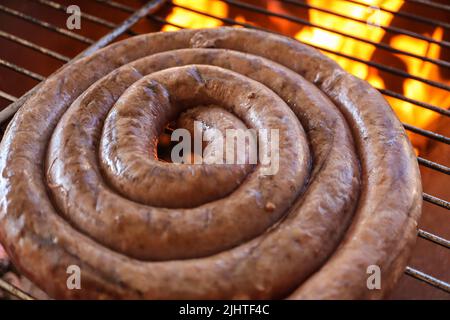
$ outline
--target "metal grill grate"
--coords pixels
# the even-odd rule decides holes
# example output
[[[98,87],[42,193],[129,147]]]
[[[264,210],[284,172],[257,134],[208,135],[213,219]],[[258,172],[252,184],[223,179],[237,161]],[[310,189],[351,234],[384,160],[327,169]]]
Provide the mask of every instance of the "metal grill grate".
[[[225,25],[231,25],[276,32],[270,29],[259,27],[250,22],[243,22],[218,16],[163,0],[157,0],[149,1],[139,9],[126,4],[107,0],[95,0],[98,4],[127,14],[128,18],[121,23],[117,24],[92,14],[82,13],[81,17],[85,20],[106,28],[110,30],[106,35],[97,40],[73,32],[4,5],[0,4],[0,13],[22,20],[34,25],[36,30],[45,29],[89,46],[83,51],[74,57],[69,57],[7,32],[0,30],[0,37],[16,44],[30,49],[53,58],[62,63],[69,63],[75,59],[89,55],[120,37],[135,35],[141,33],[130,29],[144,17],[157,30],[166,24],[181,29],[185,27],[172,23],[160,15],[158,9],[167,12],[171,9],[178,8],[220,21]],[[450,62],[418,55],[395,48],[385,43],[375,42],[313,23],[307,20],[288,14],[283,14],[241,1],[233,0],[209,0],[213,2],[219,2],[251,12],[280,19],[303,26],[309,26],[361,42],[392,53],[400,54],[433,64],[441,68],[450,69]],[[417,76],[391,66],[372,61],[368,61],[312,44],[312,46],[326,53],[330,53],[371,67],[405,79],[412,79],[446,91],[450,91],[450,86],[444,83]],[[0,123],[5,124],[27,99],[41,85],[37,84],[34,88],[19,98],[0,89],[0,97],[10,103],[7,107],[0,111]],[[450,110],[431,104],[416,100],[399,93],[385,89],[378,89],[383,95],[407,102],[419,108],[427,109],[446,117],[450,117]],[[383,12],[390,13],[411,21],[450,30],[450,23],[431,19],[407,12],[400,11],[396,12],[383,8],[376,8]],[[407,267],[405,273],[414,278],[446,292],[450,293],[450,284],[411,267]],[[384,31],[396,34],[404,35],[436,44],[443,48],[450,48],[450,42],[442,41],[405,29],[392,26],[380,26]],[[367,22],[344,14],[296,0],[277,0],[281,3],[285,3],[305,9],[312,9],[352,21],[366,24]],[[443,144],[450,145],[450,137],[404,123],[405,129],[416,134]],[[43,81],[46,77],[14,63],[0,58],[0,65],[39,82]],[[450,249],[450,241],[419,228],[418,236],[444,248]],[[429,160],[418,156],[418,164],[446,175],[450,175],[450,167]],[[0,288],[21,299],[32,299],[31,296],[8,283],[0,278]],[[423,192],[423,200],[450,211],[450,202]],[[49,0],[27,0],[49,8],[65,13],[67,7],[63,4]],[[427,6],[450,12],[450,6],[422,0],[408,0],[418,5]],[[367,5],[356,0],[338,0],[366,8]]]

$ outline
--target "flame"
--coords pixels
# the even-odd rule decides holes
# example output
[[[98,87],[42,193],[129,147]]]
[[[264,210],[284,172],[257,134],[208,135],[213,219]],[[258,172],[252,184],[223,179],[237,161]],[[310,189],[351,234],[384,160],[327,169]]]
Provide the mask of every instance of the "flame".
[[[167,21],[185,28],[202,28],[217,27],[224,24],[219,20],[175,6],[172,12],[167,17]],[[195,10],[203,12],[222,18],[226,18],[228,14],[228,6],[222,2],[206,0],[174,0],[171,2],[175,5],[183,6]],[[178,30],[177,26],[165,25],[162,30],[165,31],[169,31]]]
[[[290,35],[303,42],[367,61],[371,61],[377,47],[345,36],[349,35],[379,43],[385,35],[385,31],[378,26],[389,26],[394,18],[394,14],[378,9],[383,8],[396,13],[404,5],[404,0],[359,0],[360,5],[353,2],[320,0],[307,0],[308,4],[350,17],[358,19],[363,22],[355,21],[313,9],[308,9],[309,19],[313,24],[331,29],[342,33],[343,35],[309,26],[292,28],[292,22],[275,17],[269,17],[270,25],[261,26],[269,29],[276,26],[279,31],[287,32],[294,30]],[[402,94],[408,98],[428,103],[447,109],[450,104],[450,96],[445,91],[412,79],[404,79],[398,78],[403,83]],[[394,98],[386,97],[401,121],[428,130],[439,115],[434,112]],[[389,83],[385,83],[378,70],[367,65],[338,55],[322,51],[336,61],[343,68],[354,75],[365,80],[378,89],[389,89]],[[435,59],[439,58],[441,48],[436,44],[404,35],[396,35],[391,38],[389,45],[400,50]],[[223,25],[220,20],[204,16],[175,6],[173,11],[167,18],[169,22],[188,28],[213,27]],[[424,78],[446,83],[450,82],[439,76],[438,66],[415,58],[399,54],[394,54],[405,64],[406,72]],[[220,1],[198,0],[173,0],[174,4],[187,7],[219,17],[227,17],[229,11],[227,4]],[[285,8],[277,1],[260,2],[269,10],[285,14],[294,14],[289,12],[285,12]],[[235,17],[236,21],[252,23],[253,15],[245,10]],[[410,133],[413,144],[418,148],[423,147],[425,140],[419,136]],[[439,41],[443,39],[443,29],[438,26],[430,36]],[[166,25],[162,30],[172,30],[177,28]]]
[[[384,8],[389,2],[389,9],[395,11],[399,9],[404,1],[389,1],[377,0],[365,1],[365,3],[371,7],[365,7],[351,3],[339,1],[327,2],[325,7],[323,0],[309,0],[308,3],[318,7],[323,7],[337,13],[343,13],[350,17],[365,21],[368,23],[363,23],[326,13],[321,12],[313,9],[309,10],[310,20],[314,24],[332,29],[349,35],[370,40],[374,42],[380,42],[386,31],[376,26],[379,25],[389,25],[393,18],[392,14],[383,11],[377,10],[382,3]],[[294,36],[303,42],[316,45],[320,47],[338,52],[365,60],[370,60],[376,48],[374,45],[369,44],[334,33],[312,27],[305,27]],[[375,73],[370,73],[369,67],[362,63],[357,62],[332,54],[326,53],[341,65],[344,69],[358,77],[365,79],[374,84],[379,85],[383,85],[382,79]]]
[[[367,22],[366,24],[339,17],[312,9],[309,12],[311,22],[320,26],[327,27],[340,32],[376,42],[380,42],[385,34],[384,30],[377,26],[389,26],[393,18],[393,14],[378,10],[381,7],[396,12],[400,9],[404,1],[398,0],[363,0],[361,4],[369,5],[368,9],[362,6],[339,1],[327,2],[326,8],[334,12],[341,13]],[[333,33],[312,27],[305,27],[294,36],[299,40],[327,49],[365,60],[370,61],[376,48],[375,46]],[[409,98],[428,103],[444,108],[448,108],[450,104],[450,96],[443,90],[435,88],[416,80],[406,78],[403,82],[403,95]],[[401,121],[425,129],[429,128],[439,114],[398,99],[386,97]],[[439,58],[441,48],[436,44],[429,43],[423,40],[404,35],[397,35],[392,38],[389,44],[396,49],[435,59]],[[337,55],[323,52],[336,61],[346,70],[354,75],[367,81],[376,88],[385,89],[386,85],[376,69],[355,61]],[[439,76],[438,66],[434,64],[415,58],[399,54],[394,54],[405,63],[407,73],[441,82],[449,82]],[[408,133],[414,145],[419,149],[423,147],[426,139],[413,133]],[[443,28],[437,27],[432,36],[434,40],[443,40]],[[320,7],[324,7],[324,1],[316,0],[308,0],[309,4]]]
[[[410,98],[442,107],[443,108],[448,108],[450,104],[450,96],[444,90],[430,86],[416,80],[410,79],[406,79],[403,86],[404,95]],[[388,97],[388,99],[402,120],[422,128],[426,128],[428,124],[433,123],[436,118],[440,115],[430,110],[415,107],[410,103],[394,99]],[[424,56],[435,59],[439,58],[440,48],[437,44],[429,43],[402,35],[398,35],[393,38],[391,42],[392,47],[414,53],[420,56]],[[406,64],[408,73],[428,79],[449,83],[440,77],[437,65],[414,58],[406,56],[398,56]],[[433,33],[432,38],[439,41],[443,39],[443,29],[438,26]]]

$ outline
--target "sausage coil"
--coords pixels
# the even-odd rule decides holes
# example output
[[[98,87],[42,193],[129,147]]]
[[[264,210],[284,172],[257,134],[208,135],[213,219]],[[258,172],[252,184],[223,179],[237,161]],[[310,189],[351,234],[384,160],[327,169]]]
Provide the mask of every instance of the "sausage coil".
[[[0,240],[18,268],[49,295],[56,298],[227,299],[260,299],[281,298],[304,299],[348,299],[381,298],[393,287],[403,271],[416,235],[417,222],[421,211],[421,184],[416,158],[402,126],[382,96],[365,82],[343,71],[338,65],[315,50],[294,40],[258,31],[223,28],[147,34],[121,41],[67,66],[44,82],[41,88],[17,113],[9,125],[0,146],[1,191]],[[279,169],[272,175],[262,174],[262,165],[176,164],[159,161],[157,151],[158,138],[167,123],[178,119],[180,125],[196,119],[218,128],[279,129]],[[66,285],[67,267],[78,265],[81,271],[81,290],[69,290]],[[381,290],[370,290],[367,285],[368,269],[373,264],[381,269]]]

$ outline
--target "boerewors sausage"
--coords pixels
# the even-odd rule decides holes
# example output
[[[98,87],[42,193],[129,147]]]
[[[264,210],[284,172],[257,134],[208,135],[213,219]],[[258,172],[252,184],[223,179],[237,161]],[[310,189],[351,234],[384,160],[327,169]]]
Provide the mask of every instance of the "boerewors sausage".
[[[366,83],[344,72],[338,65],[315,50],[294,40],[258,31],[229,28],[218,28],[151,34],[132,38],[112,45],[88,57],[70,64],[46,81],[40,89],[17,113],[7,129],[0,148],[1,190],[0,239],[17,267],[50,295],[57,298],[134,298],[157,299],[301,298],[306,299],[339,298],[380,298],[390,290],[401,274],[415,239],[417,222],[421,209],[421,185],[415,155],[401,125],[382,96]],[[279,129],[279,168],[273,175],[262,174],[262,164],[177,164],[160,161],[156,150],[159,136],[167,123],[177,120],[180,127],[190,127],[193,120],[217,128]],[[66,268],[76,264],[81,270],[81,290],[68,290]],[[367,288],[367,267],[377,265],[381,271],[382,286],[379,291]]]

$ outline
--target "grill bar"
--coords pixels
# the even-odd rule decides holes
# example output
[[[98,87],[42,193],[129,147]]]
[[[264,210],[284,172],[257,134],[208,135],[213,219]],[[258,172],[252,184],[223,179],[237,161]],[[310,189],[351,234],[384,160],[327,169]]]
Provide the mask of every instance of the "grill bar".
[[[419,164],[440,172],[445,174],[450,175],[450,167],[448,167],[444,165],[436,163],[427,159],[421,158],[423,157],[418,157],[418,160]]]
[[[316,28],[336,34],[340,35],[344,37],[349,38],[381,48],[387,51],[412,57],[424,61],[430,62],[446,68],[450,68],[450,63],[442,60],[425,57],[401,50],[384,43],[380,43],[365,39],[361,38],[339,31],[333,29],[328,27],[321,26],[306,20],[294,16],[273,12],[261,7],[235,0],[219,0],[228,4],[258,13],[264,14],[269,16],[273,16],[279,18],[303,25]]]
[[[445,209],[450,210],[450,202],[447,201],[428,194],[424,192],[423,195],[423,199],[426,201],[441,207]]]
[[[35,299],[23,291],[11,284],[7,282],[0,278],[0,289],[2,289],[12,295],[21,300],[35,300]]]
[[[45,77],[41,75],[26,69],[15,64],[4,60],[2,59],[0,59],[0,65],[8,68],[22,74],[27,76],[33,78],[34,80],[41,81],[45,80]]]
[[[450,13],[450,6],[448,5],[443,4],[425,0],[405,0],[408,2],[415,3],[423,5],[437,9],[442,10],[449,11]]]
[[[47,29],[69,37],[87,44],[92,44],[95,42],[94,40],[77,34],[68,30],[60,28],[54,25],[23,13],[7,7],[0,4],[0,11],[8,14],[22,19],[39,26],[43,27]]]
[[[11,101],[9,102],[13,102],[17,100],[17,98],[1,90],[0,91],[0,97],[4,98],[5,99]]]
[[[450,110],[441,108],[427,103],[412,99],[393,91],[385,89],[377,88],[378,91],[385,95],[416,105],[421,107],[441,114],[446,116],[450,116]]]
[[[423,230],[419,229],[418,232],[418,236],[424,239],[428,240],[432,242],[440,245],[448,249],[450,249],[450,241],[448,240],[433,234]]]
[[[450,138],[440,134],[430,131],[426,130],[407,124],[404,123],[403,125],[406,130],[410,131],[415,133],[429,138],[446,144],[450,144]]]
[[[22,45],[39,52],[52,57],[59,60],[63,62],[67,62],[71,59],[68,57],[51,50],[43,47],[24,39],[0,30],[0,37],[4,38]]]
[[[450,284],[436,278],[423,272],[408,266],[405,270],[405,273],[410,276],[426,283],[442,290],[445,292],[450,293]]]
[[[303,2],[291,0],[278,0],[282,2],[291,4],[295,6],[318,11],[322,12],[339,17],[364,24],[372,25],[380,28],[388,32],[405,35],[418,39],[426,41],[430,43],[434,43],[442,47],[450,48],[450,43],[446,41],[440,41],[427,36],[404,29],[391,26],[375,25],[365,20],[360,19],[356,18],[346,15],[324,8],[316,6]]]
[[[450,29],[450,24],[443,21],[440,21],[431,19],[414,14],[410,12],[399,11],[397,12],[381,7],[378,8],[378,10],[386,12],[404,18],[415,21],[416,22],[421,22],[421,23],[430,25],[434,27],[441,27],[446,29]],[[368,6],[364,3],[359,2],[354,0],[343,0],[343,1],[351,3],[362,6],[367,8]]]
[[[120,3],[114,1],[106,0],[95,0],[98,2],[124,11],[130,13],[134,12],[135,10],[133,7]]]

